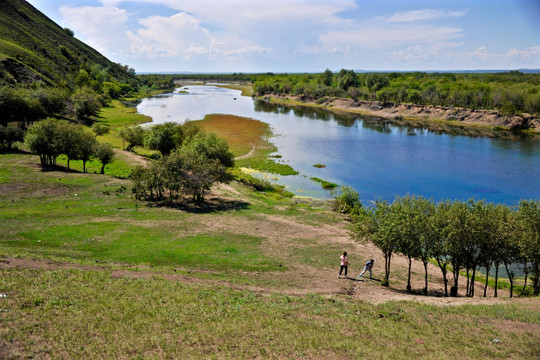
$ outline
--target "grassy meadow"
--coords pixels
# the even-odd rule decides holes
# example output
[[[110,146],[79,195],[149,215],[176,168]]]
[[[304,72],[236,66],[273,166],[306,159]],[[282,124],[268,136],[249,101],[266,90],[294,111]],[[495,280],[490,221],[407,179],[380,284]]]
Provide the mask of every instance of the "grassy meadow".
[[[71,172],[61,168],[42,172],[38,157],[23,152],[0,155],[0,358],[79,359],[240,359],[244,358],[323,359],[407,358],[444,359],[538,358],[540,351],[540,301],[536,298],[503,298],[491,302],[461,298],[463,305],[446,303],[447,298],[427,297],[429,301],[399,300],[391,294],[404,296],[405,267],[395,260],[395,286],[371,303],[360,296],[379,293],[380,283],[336,279],[341,251],[348,249],[352,258],[351,273],[359,269],[363,258],[376,254],[373,246],[354,243],[349,238],[345,218],[329,211],[325,202],[258,192],[238,181],[212,189],[203,205],[185,201],[170,205],[136,201],[125,175],[134,164],[132,157],[118,157],[104,175],[83,172],[73,160]],[[236,163],[253,168],[272,151],[267,125],[253,120],[211,115],[200,124],[226,138],[236,156],[250,155]],[[100,120],[114,128],[145,120],[116,103],[101,114]],[[121,148],[113,133],[100,139]],[[414,272],[421,283],[421,268]],[[374,276],[383,271],[380,262]]]

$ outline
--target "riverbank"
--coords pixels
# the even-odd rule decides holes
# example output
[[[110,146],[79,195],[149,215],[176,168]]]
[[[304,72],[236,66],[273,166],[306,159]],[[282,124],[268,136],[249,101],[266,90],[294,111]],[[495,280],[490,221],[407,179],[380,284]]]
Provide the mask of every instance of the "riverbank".
[[[431,130],[450,133],[460,130],[471,136],[505,137],[513,134],[540,135],[540,119],[536,116],[526,114],[506,115],[494,110],[476,110],[460,108],[451,108],[439,106],[425,105],[382,103],[377,101],[368,101],[338,98],[326,98],[315,100],[297,95],[290,95],[272,94],[258,98],[264,101],[268,102],[294,106],[307,106],[321,108],[329,111],[350,113],[383,118],[405,125],[426,127]]]

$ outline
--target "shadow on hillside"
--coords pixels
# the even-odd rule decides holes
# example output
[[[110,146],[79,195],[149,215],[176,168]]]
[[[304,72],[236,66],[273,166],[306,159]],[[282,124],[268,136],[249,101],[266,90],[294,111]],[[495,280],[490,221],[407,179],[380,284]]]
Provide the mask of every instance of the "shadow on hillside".
[[[174,202],[167,201],[153,204],[149,202],[149,206],[173,208],[190,213],[208,213],[228,211],[239,211],[248,208],[250,204],[244,201],[223,199],[221,198],[211,198],[206,200],[203,202],[194,202],[193,200],[183,199],[182,201]]]
[[[409,291],[405,289],[390,288],[392,291],[400,294],[409,295],[428,296],[429,297],[446,297],[444,293],[444,290],[437,290],[433,289],[433,290],[428,288],[428,292],[427,295],[424,294],[424,290],[422,289],[412,289]],[[458,297],[462,297],[459,294]]]

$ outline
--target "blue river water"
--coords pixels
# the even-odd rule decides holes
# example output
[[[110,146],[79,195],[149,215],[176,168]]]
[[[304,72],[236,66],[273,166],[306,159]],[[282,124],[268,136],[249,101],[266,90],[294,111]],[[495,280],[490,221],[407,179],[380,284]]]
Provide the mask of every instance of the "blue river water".
[[[416,194],[438,201],[444,199],[484,199],[488,202],[514,204],[521,199],[540,199],[540,141],[528,138],[508,139],[475,138],[466,136],[439,134],[423,129],[398,126],[382,119],[366,118],[360,115],[339,115],[311,108],[291,108],[267,104],[240,95],[240,91],[211,86],[192,86],[182,87],[172,93],[144,99],[137,107],[138,112],[151,116],[154,124],[171,121],[182,123],[187,119],[198,120],[209,114],[228,114],[252,118],[269,124],[275,135],[271,140],[277,147],[280,158],[301,174],[296,176],[270,176],[271,181],[287,186],[289,191],[301,196],[328,198],[331,194],[309,178],[315,177],[339,184],[353,187],[360,195],[363,203],[379,198],[393,200],[396,195]],[[324,164],[326,168],[315,168],[314,164]]]

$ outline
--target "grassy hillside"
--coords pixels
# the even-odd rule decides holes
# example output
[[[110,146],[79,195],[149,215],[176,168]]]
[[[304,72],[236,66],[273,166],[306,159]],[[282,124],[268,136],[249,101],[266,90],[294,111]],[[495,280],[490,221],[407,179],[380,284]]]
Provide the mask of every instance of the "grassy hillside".
[[[540,314],[538,298],[510,298],[502,290],[499,298],[465,298],[443,298],[435,287],[429,297],[405,293],[407,259],[394,258],[395,283],[389,288],[382,287],[378,281],[355,281],[336,278],[341,250],[349,249],[352,277],[360,270],[363,259],[372,256],[376,258],[375,279],[382,276],[381,254],[371,246],[350,242],[342,217],[323,209],[318,203],[304,204],[295,200],[258,194],[239,183],[212,190],[207,206],[159,207],[136,201],[131,194],[129,182],[108,176],[57,171],[39,171],[37,157],[26,154],[0,155],[0,353],[2,359],[43,358],[191,359],[290,358],[358,359],[369,358],[401,359],[408,358],[447,359],[536,358],[540,350]],[[415,262],[413,289],[419,290],[422,282],[421,264]],[[440,287],[441,279],[435,268],[430,268],[431,280]]]
[[[91,69],[99,70],[106,69],[108,74],[120,81],[129,83],[135,79],[125,72],[126,68],[112,62],[95,50],[72,36],[73,33],[59,26],[24,0],[1,0],[0,8],[0,84],[28,83],[37,80],[41,80],[51,85],[73,85],[74,78],[82,66]]]

